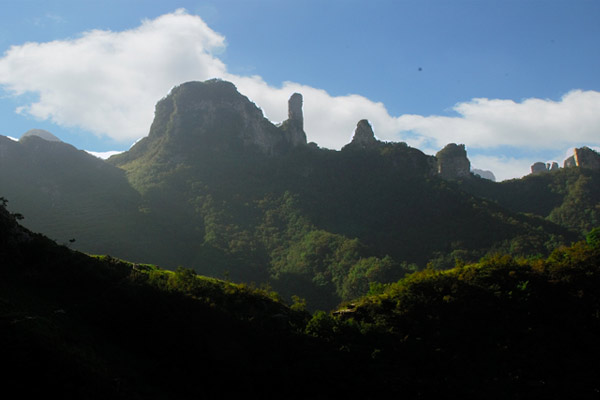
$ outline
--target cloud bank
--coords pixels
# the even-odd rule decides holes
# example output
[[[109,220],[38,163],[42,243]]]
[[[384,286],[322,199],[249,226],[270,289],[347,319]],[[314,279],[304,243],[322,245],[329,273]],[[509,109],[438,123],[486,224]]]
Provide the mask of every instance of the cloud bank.
[[[338,149],[350,141],[357,122],[361,119],[369,119],[380,140],[404,141],[431,154],[451,142],[466,144],[473,165],[478,168],[491,169],[499,178],[525,175],[527,170],[517,173],[514,169],[538,160],[518,160],[505,155],[491,156],[476,156],[477,149],[492,149],[504,146],[526,149],[546,149],[562,155],[566,148],[584,144],[600,146],[600,92],[573,90],[557,101],[531,98],[520,101],[479,98],[457,104],[453,108],[454,116],[391,115],[384,105],[359,95],[333,96],[323,90],[293,82],[285,82],[279,87],[270,86],[259,76],[242,76],[230,74],[219,56],[226,48],[225,37],[214,31],[199,17],[181,9],[151,20],[143,20],[138,28],[119,32],[92,30],[73,38],[42,43],[27,43],[10,47],[0,59],[0,85],[5,92],[23,101],[17,112],[68,127],[78,127],[99,136],[127,143],[146,135],[152,122],[154,106],[174,86],[187,81],[220,78],[232,81],[240,91],[262,108],[266,117],[275,122],[287,119],[287,100],[292,93],[299,92],[304,96],[305,129],[309,140],[327,148]],[[504,166],[505,173],[497,173]]]

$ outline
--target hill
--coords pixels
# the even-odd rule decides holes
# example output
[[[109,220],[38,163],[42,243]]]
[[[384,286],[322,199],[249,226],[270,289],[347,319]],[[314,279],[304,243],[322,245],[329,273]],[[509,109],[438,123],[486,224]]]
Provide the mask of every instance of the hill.
[[[138,249],[143,246],[143,236],[133,234],[136,230],[135,226],[144,224],[143,215],[139,213],[140,196],[130,185],[122,171],[87,153],[59,140],[46,140],[35,133],[24,134],[18,143],[0,135],[0,156],[2,163],[0,170],[0,186],[3,196],[10,200],[9,206],[16,212],[27,215],[26,226],[33,230],[46,233],[59,242],[66,243],[75,239],[73,245],[80,250],[92,253],[120,254],[125,252],[133,258],[138,258]],[[136,236],[140,239],[139,243],[123,240],[130,236]]]
[[[515,212],[533,214],[570,229],[580,235],[584,235],[594,228],[600,225],[600,168],[565,166],[567,167],[546,172],[533,174],[520,178],[497,183],[481,180],[462,181],[461,188],[479,197],[488,199],[495,202],[505,208]],[[596,156],[600,161],[600,156],[596,152]]]
[[[198,276],[191,270],[166,271],[152,265],[133,264],[109,257],[91,257],[59,245],[24,228],[0,204],[0,351],[5,368],[1,379],[3,392],[27,397],[60,395],[69,398],[185,399],[195,397],[260,396],[264,398],[378,398],[385,396],[413,398],[438,398],[441,392],[449,397],[502,399],[506,398],[587,399],[597,398],[600,316],[600,233],[597,229],[588,235],[588,241],[555,250],[549,258],[532,261],[501,255],[446,271],[425,270],[374,290],[372,294],[331,313],[319,312],[309,316],[298,303],[290,309],[271,291]]]

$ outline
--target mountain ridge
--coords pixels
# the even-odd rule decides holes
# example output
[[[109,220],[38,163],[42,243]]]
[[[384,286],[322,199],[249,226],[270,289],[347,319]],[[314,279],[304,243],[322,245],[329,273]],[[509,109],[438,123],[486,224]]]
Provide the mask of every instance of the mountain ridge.
[[[89,200],[90,206],[83,209],[72,203],[72,210],[47,208],[41,211],[30,199],[39,192],[35,184],[15,187],[14,182],[19,182],[18,167],[0,173],[0,184],[29,220],[38,218],[39,213],[51,210],[55,222],[69,220],[69,211],[79,210],[101,228],[83,225],[81,221],[70,221],[65,228],[73,233],[61,240],[77,239],[72,245],[80,250],[108,253],[136,262],[155,262],[173,269],[179,266],[193,267],[197,272],[217,277],[229,276],[233,280],[269,283],[289,299],[294,294],[309,299],[310,307],[329,309],[340,301],[366,293],[371,283],[395,281],[411,270],[453,267],[456,262],[475,261],[489,252],[508,251],[516,255],[544,255],[560,244],[567,244],[581,235],[541,217],[545,216],[525,215],[484,194],[488,187],[472,174],[464,145],[449,144],[434,157],[403,143],[378,141],[368,120],[360,120],[352,141],[338,151],[307,144],[303,129],[302,99],[298,92],[290,97],[288,120],[277,127],[265,118],[260,109],[239,93],[233,84],[215,79],[206,82],[189,82],[176,87],[158,103],[149,135],[135,144],[128,152],[111,157],[106,161],[85,161],[114,172],[115,189],[112,195],[122,199],[126,207],[112,201],[111,197],[90,197],[90,192],[61,181],[61,170],[47,163],[38,173],[63,190]],[[54,162],[79,176],[89,169],[73,167],[76,157],[64,157]],[[92,186],[101,189],[104,177],[94,177]],[[42,231],[47,234],[56,235],[51,222]],[[107,210],[105,217],[94,213],[94,207]],[[105,238],[104,247],[95,242],[94,235]],[[0,142],[0,156],[9,150]]]

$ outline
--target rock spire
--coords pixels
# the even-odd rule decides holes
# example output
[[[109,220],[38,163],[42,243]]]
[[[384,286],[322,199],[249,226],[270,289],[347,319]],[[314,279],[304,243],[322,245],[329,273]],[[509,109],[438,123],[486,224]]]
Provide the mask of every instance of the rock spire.
[[[304,145],[307,143],[306,135],[303,128],[303,96],[299,93],[293,93],[288,102],[288,119],[282,123],[280,127],[284,133],[286,141],[293,146]]]
[[[375,137],[374,133],[370,124],[367,119],[363,119],[358,122],[355,130],[353,138],[351,143],[358,146],[365,147],[378,143],[378,141]]]

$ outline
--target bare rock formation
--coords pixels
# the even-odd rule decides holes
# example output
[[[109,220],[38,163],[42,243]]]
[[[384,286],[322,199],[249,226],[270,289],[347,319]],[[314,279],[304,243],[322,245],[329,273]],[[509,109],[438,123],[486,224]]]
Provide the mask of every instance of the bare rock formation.
[[[464,144],[458,145],[454,143],[450,143],[436,154],[438,173],[443,179],[459,179],[468,178],[471,176],[470,167],[470,161],[468,160]]]
[[[303,113],[302,109],[303,103],[303,96],[299,93],[294,93],[288,101],[288,119],[292,121],[296,121],[301,128],[303,128]]]
[[[380,142],[375,138],[373,130],[368,120],[364,119],[358,122],[355,131],[353,138],[351,142],[354,146],[365,147],[371,146]]]
[[[307,143],[306,135],[303,128],[303,113],[302,109],[303,103],[303,96],[299,93],[293,93],[288,102],[288,119],[281,124],[280,128],[284,133],[285,140],[293,146],[306,145]]]
[[[574,155],[570,157],[565,160],[563,165],[565,168],[574,166],[593,169],[598,171],[600,168],[600,154],[586,146],[574,149]]]
[[[546,164],[543,162],[536,162],[532,165],[531,166],[531,172],[532,174],[536,174],[543,173],[548,171]]]

